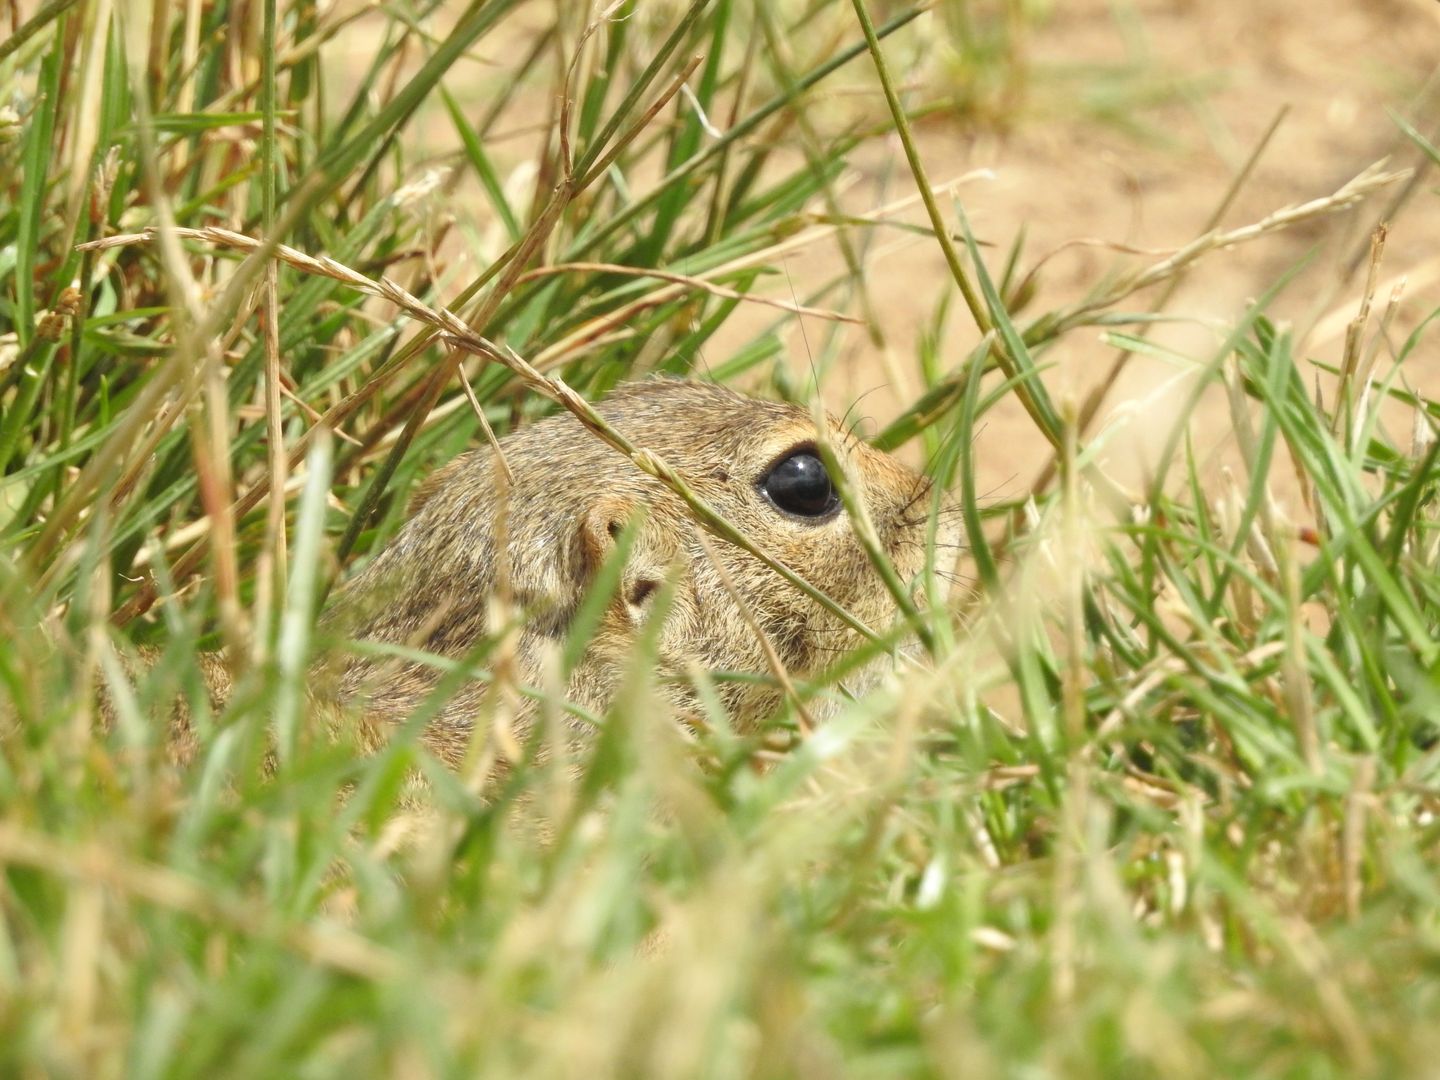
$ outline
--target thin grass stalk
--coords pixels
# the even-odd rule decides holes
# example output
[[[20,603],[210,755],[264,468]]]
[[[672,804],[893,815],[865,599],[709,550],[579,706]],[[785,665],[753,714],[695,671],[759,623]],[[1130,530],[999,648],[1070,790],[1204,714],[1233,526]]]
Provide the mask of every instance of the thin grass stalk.
[[[1411,174],[1409,169],[1386,171],[1382,160],[1369,166],[1328,195],[1278,209],[1256,222],[1230,230],[1206,232],[1165,258],[1118,282],[1099,297],[1080,303],[1036,325],[1054,323],[1055,330],[1047,330],[1047,337],[1082,324],[1090,317],[1136,292],[1169,279],[1186,269],[1208,253],[1242,245],[1313,219],[1353,208],[1378,191],[1406,179]]]
[[[725,207],[732,190],[730,171],[732,158],[728,146],[718,157],[712,176],[712,190],[707,209],[704,242],[705,247],[713,246],[722,236],[725,222]],[[759,36],[751,34],[747,38],[745,52],[738,71],[735,76],[732,101],[725,125],[726,129],[732,128],[739,122],[741,110],[750,91],[758,54]]]
[[[1065,650],[1062,692],[1063,729],[1067,746],[1072,754],[1082,745],[1085,717],[1084,688],[1086,683],[1084,601],[1086,585],[1086,528],[1080,504],[1080,472],[1078,460],[1079,417],[1072,401],[1066,401],[1061,416],[1065,435],[1062,452],[1061,550],[1056,564],[1063,576],[1064,604],[1063,614]]]
[[[816,445],[851,524],[852,529],[872,567],[876,572],[908,626],[912,629],[929,655],[936,657],[936,641],[931,627],[921,616],[905,582],[901,580],[880,539],[866,505],[856,492],[835,451],[823,410],[817,401],[815,409]]]
[[[979,293],[970,282],[961,263],[938,205],[911,132],[907,114],[898,96],[877,34],[864,0],[851,0],[861,27],[895,127],[945,261],[978,330],[983,334],[991,328],[991,320]]]
[[[1306,662],[1304,639],[1308,632],[1304,622],[1298,563],[1299,548],[1292,536],[1278,559],[1287,605],[1284,618],[1285,650],[1283,668],[1284,696],[1300,755],[1306,766],[1316,776],[1322,776],[1325,770],[1320,737],[1317,728],[1310,674]]]
[[[706,292],[717,297],[741,300],[774,308],[799,316],[807,316],[835,322],[863,325],[862,319],[832,310],[758,296],[728,288],[715,283],[704,276],[680,274],[653,268],[628,266],[614,263],[576,262],[542,266],[526,272],[519,277],[518,284],[558,274],[573,273],[599,273],[650,278]],[[655,306],[662,301],[651,300],[646,306]]]
[[[265,355],[264,379],[267,445],[266,451],[271,491],[275,493],[268,506],[265,547],[273,561],[271,580],[275,597],[286,595],[287,561],[286,509],[284,495],[288,474],[284,435],[281,392],[283,386],[278,329],[280,309],[276,269],[273,264],[266,269],[261,315]]]
[[[818,176],[823,176],[824,155],[819,138],[805,110],[799,106],[801,99],[787,59],[783,54],[784,42],[774,24],[774,14],[770,5],[763,0],[756,0],[755,17],[762,28],[768,54],[773,58],[772,67],[785,91],[793,95],[797,106],[794,111],[794,118],[808,166]],[[886,348],[878,317],[865,278],[864,268],[847,229],[843,227],[837,229],[835,239],[859,300],[863,316],[862,322],[871,346],[881,351]],[[844,215],[832,181],[825,180],[820,187],[827,213],[837,220]]]
[[[504,5],[487,3],[483,0],[472,0],[452,31],[413,76],[386,103],[373,119],[349,139],[324,151],[312,167],[309,175],[319,178],[314,196],[306,192],[305,208],[312,208],[315,202],[337,190],[365,154],[367,147],[384,138],[410,118],[428,92],[503,11]],[[293,202],[301,192],[291,188],[282,199],[282,204]]]
[[[700,54],[691,57],[667,87],[647,109],[636,123],[632,124],[613,145],[608,148],[593,167],[583,174],[578,184],[578,191],[590,186],[612,166],[619,156],[650,123],[685,84],[689,77],[704,59]]]
[[[235,519],[232,514],[233,482],[228,424],[229,417],[224,384],[218,357],[207,363],[198,407],[191,410],[191,442],[202,506],[211,523],[210,535],[215,539],[212,549],[218,613],[228,661],[233,665],[242,667],[248,656],[249,635],[239,598],[240,576],[236,545]]]
[[[1331,435],[1340,433],[1343,427],[1347,447],[1358,425],[1354,399],[1357,394],[1356,376],[1361,364],[1364,334],[1368,324],[1387,235],[1387,226],[1382,222],[1372,232],[1368,267],[1360,305],[1355,317],[1346,327],[1341,366],[1336,394],[1335,412],[1331,420]]]
[[[275,720],[277,758],[281,767],[293,764],[298,744],[302,715],[310,637],[321,589],[326,503],[330,485],[331,441],[323,434],[315,443],[307,457],[305,484],[298,506],[295,571],[290,580],[278,638],[277,661],[280,678],[277,690]]]

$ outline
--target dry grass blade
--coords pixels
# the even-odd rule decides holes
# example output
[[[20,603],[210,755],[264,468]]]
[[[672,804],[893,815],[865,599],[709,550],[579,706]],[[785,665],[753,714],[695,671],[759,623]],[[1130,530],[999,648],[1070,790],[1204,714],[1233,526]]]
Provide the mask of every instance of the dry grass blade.
[[[1112,306],[1136,292],[1171,279],[1208,254],[1241,245],[1321,217],[1351,209],[1378,191],[1406,179],[1412,173],[1408,169],[1386,172],[1383,161],[1371,165],[1329,195],[1277,210],[1256,222],[1231,230],[1214,230],[1201,235],[1168,257],[1126,277],[1098,297],[1057,313],[1046,325],[1054,327],[1052,334],[1082,324],[1090,317]]]
[[[1377,281],[1387,236],[1387,228],[1382,222],[1372,233],[1368,267],[1360,304],[1355,317],[1346,328],[1339,381],[1336,393],[1336,407],[1331,423],[1331,433],[1336,434],[1354,421],[1353,399],[1364,384],[1363,378],[1356,383],[1356,376],[1361,364],[1362,347],[1377,286]]]
[[[610,263],[586,262],[571,262],[537,268],[522,275],[519,281],[523,282],[557,274],[576,272],[604,273],[657,279],[705,292],[715,296],[767,306],[798,315],[807,316],[838,322],[861,325],[864,320],[827,309],[811,307],[791,302],[744,293],[713,283],[700,276],[685,275],[656,269],[631,267]]]

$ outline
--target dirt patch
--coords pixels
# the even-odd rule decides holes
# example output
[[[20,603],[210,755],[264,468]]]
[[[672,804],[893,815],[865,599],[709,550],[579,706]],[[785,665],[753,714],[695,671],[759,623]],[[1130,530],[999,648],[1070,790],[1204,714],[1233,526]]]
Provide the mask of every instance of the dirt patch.
[[[1031,312],[1076,302],[1119,267],[1144,265],[1201,234],[1235,175],[1281,110],[1287,109],[1276,136],[1221,224],[1228,229],[1260,219],[1277,208],[1324,196],[1387,153],[1397,168],[1422,162],[1385,110],[1423,121],[1440,28],[1436,6],[1426,3],[1284,3],[1152,3],[1130,6],[1069,1],[1032,29],[1025,49],[1030,73],[1022,109],[1005,132],[976,134],[942,117],[921,128],[923,158],[936,184],[981,168],[994,174],[958,190],[976,234],[992,243],[997,263],[1023,228],[1028,265],[1050,251]],[[1398,188],[1371,199],[1362,208],[1208,257],[1189,276],[1166,310],[1191,320],[1159,328],[1153,338],[1186,356],[1205,360],[1246,303],[1308,259],[1271,311],[1310,333],[1306,355],[1333,362],[1339,355],[1345,322],[1357,307],[1364,267],[1355,263]],[[878,243],[867,282],[886,342],[906,362],[951,280],[934,242],[918,237]],[[1429,188],[1424,183],[1392,220],[1379,294],[1381,306],[1394,281],[1409,279],[1392,337],[1397,341],[1436,306],[1440,223]],[[1179,365],[1137,356],[1108,401],[1135,421],[1108,445],[1107,465],[1122,480],[1137,478],[1174,413]],[[994,411],[975,449],[980,486],[1004,495],[1023,491],[1049,451],[1015,403]],[[883,423],[906,397],[861,331],[851,331],[841,376],[826,391],[841,408],[862,393],[866,413]],[[1084,395],[1115,354],[1094,329],[1080,329],[1047,353],[1047,382],[1058,399]],[[856,162],[871,182],[869,206],[907,194],[909,182],[897,145],[872,148]],[[958,363],[978,338],[957,302],[944,337],[943,356]],[[1423,348],[1408,362],[1407,379],[1440,393],[1433,349]],[[818,279],[835,255],[819,250],[789,260],[796,282]],[[1222,401],[1203,405],[1196,430],[1220,443],[1228,426]],[[1102,247],[1065,245],[1098,239],[1158,253],[1130,257]],[[792,350],[803,368],[805,345],[796,334]],[[1141,295],[1126,306],[1143,311],[1153,298]],[[881,198],[875,186],[887,172],[890,184]]]

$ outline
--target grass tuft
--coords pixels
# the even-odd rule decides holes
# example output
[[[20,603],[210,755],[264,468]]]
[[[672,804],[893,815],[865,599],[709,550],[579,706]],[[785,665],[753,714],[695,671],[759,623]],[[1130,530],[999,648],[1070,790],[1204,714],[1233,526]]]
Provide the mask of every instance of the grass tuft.
[[[1202,234],[1166,255],[1122,251],[1091,295],[1042,311],[1023,236],[977,240],[963,211],[928,180],[920,119],[955,106],[894,73],[974,57],[970,112],[1014,114],[1038,77],[1023,49],[1037,5],[945,13],[955,43],[935,45],[925,5],[769,4],[302,3],[118,4],[54,0],[12,17],[0,69],[0,1074],[223,1075],[1427,1075],[1437,1056],[1440,737],[1440,408],[1405,379],[1431,328],[1394,340],[1400,293],[1377,295],[1382,231],[1339,357],[1319,357],[1271,310],[1290,282],[1283,273],[1197,357],[1146,336],[1195,264],[1361,205],[1406,176],[1372,167],[1328,194],[1227,229],[1219,223],[1275,131],[1267,131]],[[745,546],[867,638],[823,674],[687,672],[710,713],[700,731],[669,722],[657,691],[654,637],[641,641],[610,716],[567,715],[553,688],[517,681],[513,605],[497,597],[497,633],[443,671],[434,695],[373,754],[310,713],[303,686],[327,590],[392,538],[419,483],[447,460],[559,408],[682,496],[720,542]],[[611,430],[589,403],[623,380],[681,373],[811,402],[844,365],[840,333],[854,322],[904,398],[875,445],[915,455],[954,500],[968,551],[959,566],[940,545],[946,502],[931,499],[927,569],[912,583],[890,567],[851,491],[845,505],[904,618],[866,627],[706,505],[667,462]],[[971,322],[956,330],[946,298],[909,357],[876,326],[867,267],[882,226],[936,244]],[[1127,419],[1101,410],[1130,357],[1144,354],[1176,368],[1160,450],[1140,486],[1113,478],[1104,453]],[[971,448],[995,409],[1019,405],[1051,459],[1023,497],[996,500],[979,490]],[[496,685],[465,768],[447,771],[419,743],[424,722],[476,671]],[[1083,401],[1065,396],[1053,374],[1070,336],[1101,329],[1118,355]],[[731,731],[716,687],[737,677],[773,680],[785,703],[758,737]],[[620,578],[633,522],[580,610],[557,663],[573,668]],[[897,139],[885,177],[909,176],[880,212],[857,212],[851,162]],[[194,760],[177,765],[168,720],[177,697],[188,702]],[[1194,415],[1219,401],[1231,452],[1217,461]],[[506,726],[522,696],[539,699],[542,721],[526,746]],[[584,754],[543,754],[570,721],[598,728]],[[805,370],[782,344],[795,325],[825,328]],[[792,277],[786,257],[805,248],[835,253],[819,275]],[[859,695],[860,673],[889,656],[895,670]],[[235,681],[228,701],[209,698],[215,670]],[[521,763],[496,782],[487,766],[501,752]],[[925,224],[894,219],[918,202]]]

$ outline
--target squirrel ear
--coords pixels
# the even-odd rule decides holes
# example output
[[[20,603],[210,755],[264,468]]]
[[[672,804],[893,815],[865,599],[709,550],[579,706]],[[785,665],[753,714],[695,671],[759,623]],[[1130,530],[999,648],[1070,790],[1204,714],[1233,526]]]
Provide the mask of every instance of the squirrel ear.
[[[617,540],[636,509],[634,501],[621,496],[606,495],[600,497],[585,510],[581,518],[578,537],[582,564],[582,574],[587,580],[593,577],[615,549]]]
[[[597,499],[582,515],[578,536],[581,559],[581,572],[586,583],[590,582],[615,551],[619,537],[636,514],[644,511],[635,500],[617,495],[606,495]],[[650,607],[650,602],[664,582],[667,564],[656,547],[654,531],[642,529],[629,552],[626,564],[622,571],[615,602],[631,622],[638,625]]]

